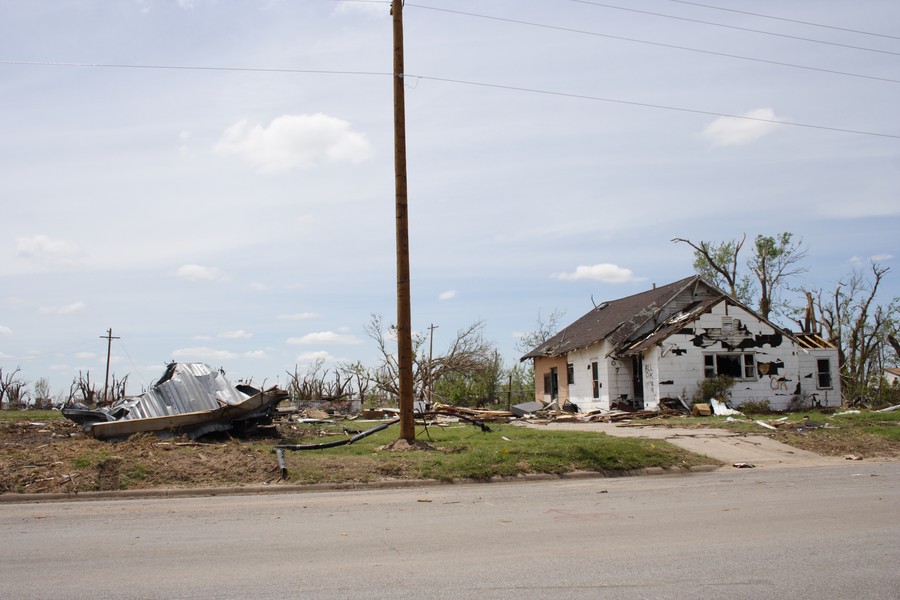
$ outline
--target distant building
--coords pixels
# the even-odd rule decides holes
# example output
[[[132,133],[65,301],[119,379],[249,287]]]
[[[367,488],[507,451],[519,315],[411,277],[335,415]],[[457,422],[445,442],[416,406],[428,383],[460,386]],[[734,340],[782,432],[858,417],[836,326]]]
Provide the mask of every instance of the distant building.
[[[624,403],[633,408],[658,409],[662,400],[680,398],[689,403],[702,379],[726,375],[735,379],[730,402],[735,408],[748,401],[768,401],[771,409],[786,409],[794,397],[801,396],[814,405],[839,406],[841,401],[838,355],[835,347],[813,333],[795,334],[779,327],[700,277],[694,276],[641,293],[602,303],[521,358],[534,360],[536,401],[575,404],[580,410],[607,409]]]
[[[884,379],[888,385],[900,385],[900,368],[888,368],[884,370]]]

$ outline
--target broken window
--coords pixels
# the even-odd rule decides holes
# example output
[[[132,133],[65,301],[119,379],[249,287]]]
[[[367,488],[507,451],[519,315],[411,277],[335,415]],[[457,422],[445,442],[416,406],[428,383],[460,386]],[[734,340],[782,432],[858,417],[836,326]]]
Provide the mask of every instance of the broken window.
[[[593,398],[597,399],[600,397],[599,388],[600,390],[599,373],[599,366],[597,361],[593,361],[591,365],[592,374],[593,390]]]
[[[741,380],[756,380],[756,372],[755,357],[753,353],[712,353],[704,355],[704,378],[714,378],[718,376],[727,376]]]
[[[827,358],[817,359],[817,389],[828,389],[832,388],[832,380],[830,363],[830,359]]]
[[[575,385],[574,370],[574,365],[571,363],[567,363],[567,385]]]

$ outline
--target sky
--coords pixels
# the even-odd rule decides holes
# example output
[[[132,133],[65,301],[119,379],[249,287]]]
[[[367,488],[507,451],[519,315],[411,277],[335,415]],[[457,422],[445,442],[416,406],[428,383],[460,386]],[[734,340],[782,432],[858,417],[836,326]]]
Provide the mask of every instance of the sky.
[[[288,372],[303,371],[316,361],[377,363],[377,348],[364,330],[374,314],[396,321],[396,280],[391,19],[387,2],[297,0],[0,0],[0,367],[32,384],[43,377],[62,395],[80,372],[102,382],[109,348],[111,371],[135,395],[158,379],[168,361],[205,362],[225,370],[230,380],[285,386]],[[900,4],[894,0],[731,0],[607,0],[418,0],[403,8],[412,326],[417,333],[434,328],[435,353],[447,347],[457,331],[479,321],[509,365],[517,363],[516,341],[554,311],[572,322],[597,304],[692,275],[693,251],[671,238],[714,241],[792,232],[808,251],[799,285],[829,289],[855,268],[891,267],[878,300],[886,303],[900,292]]]

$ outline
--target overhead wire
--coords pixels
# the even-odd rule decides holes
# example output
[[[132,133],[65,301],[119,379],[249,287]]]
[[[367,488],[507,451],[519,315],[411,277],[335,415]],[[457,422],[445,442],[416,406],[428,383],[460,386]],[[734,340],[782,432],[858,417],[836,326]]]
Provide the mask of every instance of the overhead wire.
[[[675,3],[740,14],[762,18],[821,28],[870,36],[900,40],[900,36],[886,34],[818,23],[802,20],[788,18],[725,7],[712,5],[686,0],[666,0]]]
[[[582,94],[517,86],[405,73],[402,77],[423,80],[520,92],[610,103],[712,116],[770,123],[780,125],[886,138],[900,139],[900,135],[885,133],[770,119],[665,105]],[[81,67],[135,69],[192,70],[227,72],[232,71],[241,72],[318,74],[343,75],[393,76],[393,73],[379,72],[301,69],[281,69],[230,67],[216,67],[173,65],[152,65],[101,63],[83,63],[36,61],[16,61],[0,60],[0,64],[43,66]]]
[[[450,9],[413,4],[408,4],[407,6],[421,9],[454,14],[546,29],[592,36],[691,52],[774,65],[844,76],[874,80],[890,83],[900,83],[900,79],[896,79],[836,70],[739,55],[672,44],[597,32],[503,17],[499,17]]]
[[[900,135],[819,125],[812,124],[723,113],[712,111],[617,99],[605,97],[514,86],[436,77],[405,74],[405,77],[416,77],[420,79],[449,83],[547,95],[594,101],[627,105],[688,113],[769,123],[773,124],[846,133],[896,139],[900,139]]]
[[[403,74],[406,78],[481,87],[610,103],[745,120],[764,122],[781,125],[887,138],[900,139],[900,135],[878,132],[786,121],[651,103],[534,88],[414,74]],[[583,30],[515,19],[409,3],[403,6],[471,17],[632,42],[744,60],[846,76],[877,80],[892,83],[900,83],[900,80],[840,71],[730,54]],[[366,76],[393,76],[391,72],[346,70],[282,68],[189,66],[183,65],[104,63],[84,63],[49,61],[28,61],[0,60],[0,64],[90,68],[148,69],[199,71],[309,74]],[[604,4],[593,0],[569,0],[574,2],[661,16],[670,16],[650,12]],[[377,0],[341,0],[360,2],[373,2]],[[751,30],[761,34],[770,32]],[[713,23],[701,22],[705,24],[718,25]]]
[[[713,22],[637,9],[602,3],[595,0],[569,0],[570,2],[590,5],[617,10],[649,15],[724,28],[790,39],[794,40],[840,47],[856,50],[900,56],[900,52],[865,47],[848,44],[793,35],[750,28],[746,27]]]

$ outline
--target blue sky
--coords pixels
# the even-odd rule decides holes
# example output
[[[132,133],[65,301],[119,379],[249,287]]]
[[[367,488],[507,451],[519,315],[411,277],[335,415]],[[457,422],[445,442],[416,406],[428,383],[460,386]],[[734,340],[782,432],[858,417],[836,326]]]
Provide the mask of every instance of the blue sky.
[[[0,199],[0,364],[5,372],[20,367],[27,382],[47,377],[58,394],[82,371],[102,380],[106,358],[105,331],[113,329],[112,370],[136,393],[154,381],[169,360],[206,362],[226,368],[229,378],[274,383],[318,358],[375,364],[375,347],[363,331],[373,312],[391,322],[396,312],[390,16],[387,3],[322,1],[0,1]],[[803,285],[828,288],[852,269],[876,261],[891,268],[881,301],[900,295],[900,241],[900,4],[891,0],[697,3],[659,0],[602,3],[570,0],[423,0],[405,5],[406,87],[413,329],[435,325],[435,349],[444,348],[455,331],[479,320],[511,364],[517,334],[534,328],[538,314],[562,311],[572,321],[598,303],[691,275],[691,248],[670,242],[676,236],[700,241],[792,231],[809,249]]]

